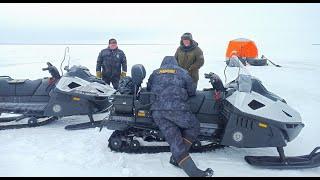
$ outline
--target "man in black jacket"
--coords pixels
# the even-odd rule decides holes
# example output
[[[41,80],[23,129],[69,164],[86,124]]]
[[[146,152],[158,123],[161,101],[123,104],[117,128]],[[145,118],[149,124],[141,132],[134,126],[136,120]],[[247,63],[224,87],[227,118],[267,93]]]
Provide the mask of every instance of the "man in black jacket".
[[[97,59],[96,70],[96,74],[98,78],[102,78],[109,86],[111,81],[114,88],[114,89],[118,89],[119,83],[120,78],[126,76],[127,68],[127,62],[126,57],[123,51],[119,49],[118,48],[116,39],[111,39],[109,40],[109,44],[108,48],[104,49],[100,52],[98,57]],[[122,68],[122,73],[121,70],[121,66]],[[102,73],[101,71],[102,68]]]

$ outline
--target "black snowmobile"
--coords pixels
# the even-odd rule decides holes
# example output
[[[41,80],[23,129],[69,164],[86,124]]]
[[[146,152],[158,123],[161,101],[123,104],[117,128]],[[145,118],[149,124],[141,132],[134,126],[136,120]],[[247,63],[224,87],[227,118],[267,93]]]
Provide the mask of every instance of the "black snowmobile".
[[[60,117],[75,115],[88,115],[90,119],[90,123],[85,123],[66,126],[65,129],[79,129],[99,126],[101,122],[97,122],[93,120],[93,114],[96,113],[105,111],[110,105],[108,97],[116,91],[101,80],[92,75],[86,67],[80,66],[72,66],[69,70],[68,66],[64,69],[68,72],[61,76],[57,68],[48,62],[47,67],[42,69],[44,71],[49,71],[52,77],[34,80],[24,79],[13,79],[8,76],[0,76],[0,113],[19,114],[12,116],[0,117],[0,130],[7,129],[13,129],[38,126],[50,123]],[[28,119],[27,123],[18,123],[17,121],[25,120]]]
[[[309,155],[294,157],[286,157],[283,148],[289,142],[296,138],[304,126],[301,120],[300,114],[289,106],[285,100],[267,90],[258,79],[250,75],[236,56],[228,64],[228,69],[236,69],[236,79],[223,86],[221,80],[214,79],[213,73],[205,74],[205,78],[210,80],[212,87],[201,91],[197,91],[196,96],[189,98],[192,111],[196,116],[200,122],[201,126],[200,134],[197,141],[192,145],[191,152],[201,152],[218,148],[225,146],[232,146],[242,148],[276,147],[280,156],[246,156],[245,161],[252,165],[268,168],[290,169],[288,168],[310,168],[320,166],[320,147],[315,148]],[[115,130],[108,140],[110,149],[114,151],[132,153],[151,153],[169,151],[168,145],[165,141],[163,136],[154,122],[153,122],[150,110],[151,103],[149,98],[155,95],[140,86],[146,74],[144,67],[140,64],[132,66],[131,77],[126,83],[127,91],[121,91],[124,93],[112,95],[112,108],[110,108],[110,116],[102,122],[101,129],[105,126],[111,130]]]

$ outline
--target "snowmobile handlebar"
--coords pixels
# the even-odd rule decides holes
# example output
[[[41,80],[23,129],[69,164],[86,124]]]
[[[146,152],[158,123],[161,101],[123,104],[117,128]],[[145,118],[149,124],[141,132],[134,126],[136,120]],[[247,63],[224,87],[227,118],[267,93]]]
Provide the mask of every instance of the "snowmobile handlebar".
[[[225,89],[219,76],[216,74],[212,72],[208,73],[206,73],[204,74],[206,79],[209,79],[209,81],[214,89],[220,91],[225,91]]]
[[[52,77],[58,79],[61,77],[59,72],[58,69],[49,62],[47,62],[48,67],[46,68],[42,68],[43,71],[47,71],[48,70]]]

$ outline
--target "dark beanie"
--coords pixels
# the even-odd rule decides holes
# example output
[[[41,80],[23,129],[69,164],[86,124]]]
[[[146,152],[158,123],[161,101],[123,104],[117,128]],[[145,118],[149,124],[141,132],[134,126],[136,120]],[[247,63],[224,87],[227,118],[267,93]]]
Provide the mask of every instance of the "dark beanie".
[[[117,43],[116,39],[112,38],[110,40],[109,38],[109,43],[110,45],[112,41],[113,42]]]
[[[192,35],[193,34],[187,32],[185,33],[181,36],[181,40],[193,40]]]

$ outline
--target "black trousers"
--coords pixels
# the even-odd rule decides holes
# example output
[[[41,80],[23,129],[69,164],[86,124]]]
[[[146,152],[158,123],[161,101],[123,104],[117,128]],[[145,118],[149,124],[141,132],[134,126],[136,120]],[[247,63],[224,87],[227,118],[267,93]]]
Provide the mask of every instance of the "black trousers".
[[[188,156],[189,156],[189,150],[192,144],[196,139],[200,132],[200,123],[193,113],[186,111],[153,111],[152,116],[155,122],[164,136],[166,140],[170,146],[170,150],[173,156],[178,163]]]
[[[119,78],[112,77],[112,78],[107,76],[103,76],[102,78],[103,82],[104,80],[109,86],[111,82],[113,87],[113,88],[117,90],[119,85],[120,77],[119,75]]]

